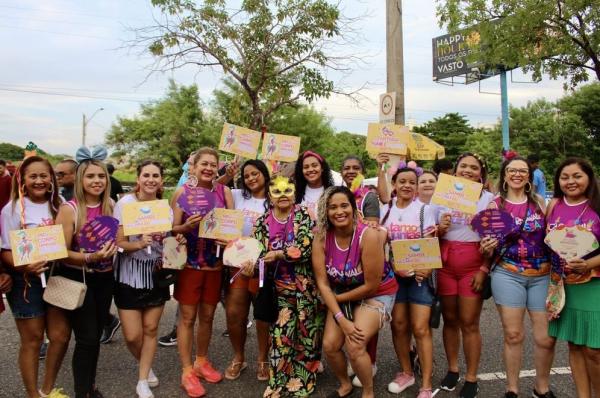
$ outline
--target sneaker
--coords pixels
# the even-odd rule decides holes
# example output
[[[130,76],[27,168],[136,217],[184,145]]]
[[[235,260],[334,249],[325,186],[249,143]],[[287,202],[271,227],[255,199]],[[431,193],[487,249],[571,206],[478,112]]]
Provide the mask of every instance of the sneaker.
[[[250,329],[252,327],[253,323],[253,321],[252,320],[248,320],[248,322],[246,326],[247,329]]]
[[[433,394],[432,389],[420,389],[417,398],[432,398]]]
[[[153,388],[158,386],[159,384],[159,380],[153,371],[153,369],[150,369],[147,380],[149,387]]]
[[[362,388],[362,384],[358,376],[355,376],[352,381],[353,386],[357,387]],[[377,366],[376,364],[372,364],[372,377],[374,378],[377,372]]]
[[[512,391],[508,391],[504,393],[504,398],[518,398],[518,394]]]
[[[409,387],[415,384],[415,379],[414,375],[408,375],[403,372],[398,372],[395,378],[392,382],[388,384],[388,390],[390,393],[397,394],[401,393]]]
[[[104,327],[102,335],[100,339],[100,343],[102,344],[106,344],[110,343],[119,327],[121,326],[121,322],[117,316],[111,315],[113,317],[108,325]]]
[[[147,380],[139,380],[136,387],[136,392],[138,396],[138,398],[154,398],[154,396],[150,388]]]
[[[532,394],[532,398],[556,398],[555,394],[550,390],[543,394],[537,392],[535,388],[534,387]]]
[[[440,387],[441,389],[447,391],[454,391],[458,383],[461,379],[459,373],[457,372],[448,371],[446,375],[442,381],[441,380]]]
[[[173,346],[177,345],[177,328],[173,328],[173,330],[168,334],[159,338],[157,343],[161,346],[166,347]]]
[[[257,371],[256,376],[257,374],[257,380],[261,381],[265,381],[269,380],[270,375],[269,372],[269,367],[270,363],[268,362],[258,362]]]
[[[181,380],[181,385],[189,397],[196,398],[204,396],[206,392],[199,380],[193,372],[190,372],[186,375],[182,375]]]
[[[351,377],[355,375],[355,373],[352,367],[350,362],[348,360],[347,365],[347,373],[348,377]]]
[[[42,360],[46,358],[48,346],[48,343],[44,341],[40,347],[39,354],[39,360]]]
[[[239,378],[241,374],[242,371],[247,368],[247,363],[245,362],[238,362],[232,361],[228,368],[226,369],[224,373],[224,377],[229,380],[235,380]]]
[[[69,398],[69,396],[65,394],[63,389],[61,388],[55,388],[48,394],[44,394],[41,389],[37,391],[41,398]]]
[[[208,360],[207,360],[201,365],[194,364],[193,370],[196,376],[203,378],[206,382],[211,383],[218,383],[222,380],[223,376],[221,373],[216,370]]]
[[[460,392],[459,397],[462,398],[476,398],[479,390],[477,382],[471,382],[465,381],[465,382]]]

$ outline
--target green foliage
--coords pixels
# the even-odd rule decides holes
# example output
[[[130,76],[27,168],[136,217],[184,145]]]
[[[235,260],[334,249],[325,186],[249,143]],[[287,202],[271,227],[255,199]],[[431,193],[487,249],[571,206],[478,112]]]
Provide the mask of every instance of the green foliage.
[[[177,180],[181,171],[180,167],[187,159],[191,150],[204,146],[216,146],[222,124],[202,112],[197,86],[193,85],[188,87],[177,85],[171,82],[165,98],[143,105],[139,116],[131,119],[119,117],[117,122],[113,124],[106,138],[107,144],[121,154],[125,154],[133,165],[146,158],[161,160],[166,170],[167,181],[172,182]]]
[[[480,35],[479,53],[473,56],[489,65],[503,65],[511,68],[520,67],[526,72],[533,72],[534,79],[541,79],[542,74],[546,73],[553,79],[564,78],[572,88],[588,80],[590,72],[596,79],[600,79],[600,2],[596,0],[560,0],[556,1],[520,0],[489,1],[485,0],[437,0],[438,4],[437,12],[440,26],[445,27],[451,32],[474,27]]]
[[[17,162],[22,160],[24,155],[24,148],[10,143],[0,143],[0,159],[10,161]],[[39,155],[49,160],[53,165],[63,159],[68,158],[68,156],[64,155],[52,155],[40,149],[37,150]]]
[[[166,23],[140,30],[140,43],[157,59],[155,70],[170,70],[191,64],[201,67],[219,67],[226,76],[239,84],[249,111],[237,116],[245,121],[244,125],[257,130],[269,116],[283,106],[297,103],[300,98],[310,102],[319,97],[328,97],[334,89],[334,85],[324,72],[327,68],[339,68],[339,59],[332,58],[326,54],[327,45],[340,36],[340,15],[337,7],[324,0],[242,0],[239,10],[232,10],[224,0],[207,0],[200,3],[192,0],[152,0],[152,4],[160,9]]]
[[[449,113],[441,117],[435,118],[431,121],[426,123],[421,126],[415,126],[414,132],[420,133],[430,138],[445,147],[445,153],[447,158],[454,159],[463,151],[467,138],[474,132],[465,116],[454,113]]]

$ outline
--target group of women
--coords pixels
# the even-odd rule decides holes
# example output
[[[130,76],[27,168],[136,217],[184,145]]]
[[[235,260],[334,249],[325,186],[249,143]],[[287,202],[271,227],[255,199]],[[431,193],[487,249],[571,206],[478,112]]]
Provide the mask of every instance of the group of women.
[[[518,397],[526,311],[532,322],[536,376],[532,397],[553,397],[549,379],[556,339],[569,342],[569,357],[578,397],[600,393],[600,311],[595,303],[600,296],[600,254],[596,251],[582,258],[562,259],[546,246],[543,239],[550,229],[578,226],[600,238],[600,194],[593,170],[587,161],[574,158],[563,161],[554,175],[554,198],[547,204],[532,192],[533,169],[525,159],[515,156],[501,165],[497,194],[482,191],[476,209],[499,208],[511,214],[517,227],[505,240],[479,236],[470,226],[472,215],[430,204],[438,175],[404,163],[392,174],[390,193],[386,181],[387,155],[378,155],[378,187],[363,187],[357,179],[365,171],[361,159],[349,155],[341,164],[342,186],[334,185],[330,166],[322,155],[309,150],[299,155],[293,178],[271,175],[262,160],[230,164],[225,175],[219,176],[219,153],[211,148],[200,148],[189,161],[188,179],[171,198],[172,232],[125,237],[123,230],[123,207],[128,203],[161,199],[163,188],[163,168],[157,161],[145,161],[138,165],[136,190],[115,203],[109,198],[110,184],[102,150],[79,150],[74,199],[63,203],[56,189],[56,179],[50,162],[36,155],[24,159],[13,177],[11,200],[1,212],[2,244],[0,291],[6,294],[20,335],[19,366],[28,398],[67,396],[54,385],[71,336],[76,336],[72,367],[75,397],[103,397],[96,384],[100,334],[113,297],[118,308],[128,349],[139,363],[137,396],[151,398],[159,380],[152,369],[159,321],[169,294],[161,269],[163,239],[171,234],[187,250],[187,260],[176,281],[174,295],[179,304],[178,349],[182,369],[181,386],[191,398],[207,394],[201,380],[210,383],[237,379],[249,365],[244,354],[250,305],[260,292],[261,273],[257,264],[246,264],[240,272],[224,267],[219,251],[227,242],[198,238],[198,223],[214,208],[238,209],[244,213],[243,235],[259,240],[266,279],[273,281],[276,301],[275,322],[256,321],[258,355],[254,369],[258,380],[268,381],[263,397],[308,396],[314,392],[324,362],[340,383],[330,397],[349,397],[356,386],[362,387],[362,398],[373,397],[378,332],[390,321],[399,370],[387,389],[397,394],[416,384],[411,347],[414,339],[422,376],[416,397],[427,398],[433,395],[432,307],[440,301],[447,372],[439,387],[452,392],[464,376],[460,397],[471,398],[478,396],[477,374],[482,345],[479,321],[488,276],[504,333],[504,360],[507,377],[506,397]],[[68,248],[68,258],[52,264],[43,261],[14,268],[9,231],[61,223]],[[440,270],[394,271],[390,241],[439,237],[443,266]],[[82,307],[69,311],[44,303],[40,274],[49,272],[88,285]],[[225,307],[233,358],[222,373],[208,359],[213,320],[222,286],[226,286]],[[120,222],[116,240],[91,253],[79,249],[78,234],[83,224],[99,216],[113,216]],[[455,161],[455,176],[486,184],[489,172],[485,161],[474,153],[465,153]],[[549,282],[564,283],[565,303],[559,317],[547,318],[546,301]],[[38,390],[38,351],[46,332],[50,340],[42,386]],[[178,198],[192,194],[202,198],[191,215]],[[467,370],[461,378],[458,361],[462,341]],[[238,175],[237,190],[225,186]]]

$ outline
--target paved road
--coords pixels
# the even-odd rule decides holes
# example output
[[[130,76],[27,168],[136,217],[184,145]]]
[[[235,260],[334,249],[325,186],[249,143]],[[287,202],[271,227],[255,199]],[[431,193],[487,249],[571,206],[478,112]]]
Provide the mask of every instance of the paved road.
[[[113,342],[102,347],[97,380],[99,388],[107,398],[135,397],[135,387],[137,380],[136,364],[124,345],[122,334],[118,332]],[[484,347],[480,369],[482,376],[480,383],[480,398],[503,397],[504,381],[495,372],[502,372],[502,335],[499,319],[492,302],[487,301],[482,316]],[[18,334],[8,311],[0,316],[0,398],[25,397],[17,365],[17,355],[19,344]],[[255,367],[252,361],[256,354],[254,328],[249,333],[247,356],[250,366],[238,380],[207,386],[208,397],[261,397],[265,385],[255,379]],[[159,348],[154,367],[161,384],[154,390],[156,398],[169,397],[178,398],[186,396],[179,386],[180,367],[175,347]],[[375,380],[377,397],[394,397],[386,389],[387,384],[399,369],[392,346],[389,327],[386,327],[379,339],[378,356],[379,371]],[[558,397],[575,397],[575,392],[571,376],[567,374],[568,358],[566,343],[560,343],[557,347],[554,364],[557,374],[551,375],[552,388]],[[224,311],[218,307],[210,353],[210,357],[219,369],[224,369],[231,358],[229,339],[220,336],[225,327]],[[435,330],[434,335],[435,362],[434,367],[434,385],[438,385],[446,370],[440,330]],[[324,397],[336,387],[334,376],[328,369],[319,378],[315,397]],[[58,384],[72,394],[72,380],[70,370],[72,343],[58,380]],[[167,303],[160,330],[162,335],[170,330],[176,306],[173,300]],[[533,369],[532,342],[528,335],[525,351],[523,369]],[[523,397],[530,397],[534,378],[523,376],[520,384]],[[413,387],[398,396],[403,397],[416,397],[417,388]],[[457,393],[440,392],[435,398],[457,397]]]

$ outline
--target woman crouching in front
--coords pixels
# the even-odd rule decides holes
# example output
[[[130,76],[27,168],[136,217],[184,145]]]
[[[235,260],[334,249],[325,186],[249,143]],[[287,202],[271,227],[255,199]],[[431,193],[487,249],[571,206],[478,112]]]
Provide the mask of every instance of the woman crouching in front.
[[[340,388],[329,395],[330,398],[351,396],[353,387],[347,373],[346,358],[342,349],[344,347],[350,359],[351,364],[363,386],[362,398],[374,397],[372,369],[370,358],[366,351],[366,346],[368,342],[390,318],[397,286],[392,269],[385,260],[384,249],[387,233],[383,230],[375,229],[357,221],[357,206],[352,192],[346,187],[335,186],[327,189],[319,201],[318,210],[318,230],[323,232],[313,242],[313,265],[318,287],[328,309],[324,335],[323,349],[327,356],[327,360],[341,384]]]

